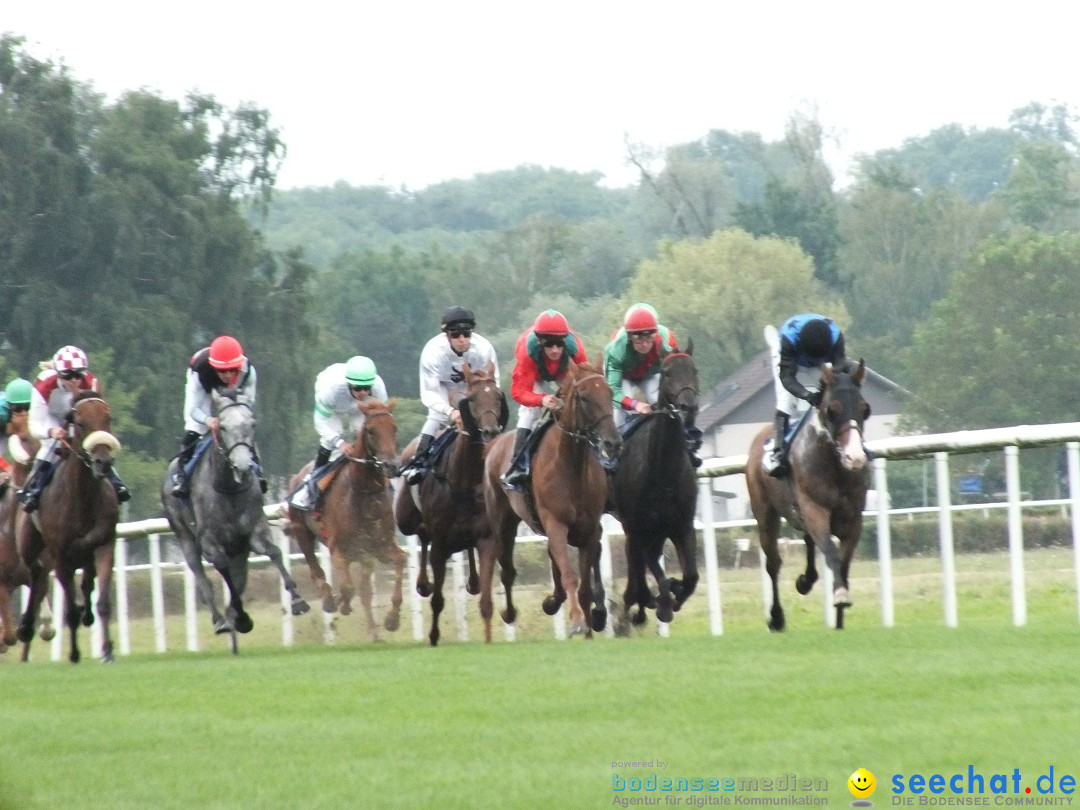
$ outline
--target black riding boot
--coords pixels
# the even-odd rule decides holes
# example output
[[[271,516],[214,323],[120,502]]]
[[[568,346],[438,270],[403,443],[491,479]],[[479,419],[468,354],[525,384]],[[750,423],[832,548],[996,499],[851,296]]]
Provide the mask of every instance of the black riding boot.
[[[189,481],[184,469],[190,461],[201,434],[194,431],[186,431],[181,440],[181,447],[177,457],[177,468],[174,478],[174,486],[171,492],[172,496],[179,498],[185,498],[189,496]]]
[[[691,464],[696,469],[701,467],[702,459],[696,454],[703,444],[703,431],[695,426],[686,426],[684,429],[684,438]]]
[[[314,460],[311,472],[313,473],[329,463],[330,456],[332,451],[331,450],[320,445]]]
[[[18,491],[17,496],[27,513],[31,513],[37,509],[42,491],[55,462],[47,461],[43,459],[35,459],[30,473],[22,489]]]
[[[427,434],[421,434],[419,443],[413,456],[407,465],[407,470],[402,475],[407,485],[414,485],[420,483],[426,471],[427,458],[435,437]]]
[[[528,428],[517,428],[516,430],[510,465],[507,471],[500,480],[505,487],[517,487],[527,479],[529,471],[525,465],[524,450],[527,441],[532,431]]]
[[[253,460],[256,468],[260,489],[262,494],[266,494],[268,491],[268,483],[262,472],[261,462],[259,458],[258,450],[256,447],[253,451]]]
[[[789,471],[784,446],[784,441],[788,428],[788,415],[777,410],[774,419],[774,435],[772,455],[772,460],[770,466],[769,473],[772,477],[781,478]]]
[[[122,481],[114,468],[111,467],[106,477],[113,486],[116,492],[118,503],[122,504],[130,500],[131,496],[130,492],[126,486]]]

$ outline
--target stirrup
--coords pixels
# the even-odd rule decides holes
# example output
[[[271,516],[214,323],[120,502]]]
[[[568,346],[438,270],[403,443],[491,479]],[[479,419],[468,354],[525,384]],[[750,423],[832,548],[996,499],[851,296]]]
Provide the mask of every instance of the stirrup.
[[[519,466],[511,469],[500,477],[500,482],[505,488],[516,489],[528,480],[529,472]]]

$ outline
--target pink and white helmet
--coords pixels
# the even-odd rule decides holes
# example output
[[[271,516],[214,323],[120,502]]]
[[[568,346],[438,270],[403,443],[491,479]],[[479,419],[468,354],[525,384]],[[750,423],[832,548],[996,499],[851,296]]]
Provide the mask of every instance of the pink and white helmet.
[[[76,346],[68,345],[57,351],[53,358],[53,367],[56,371],[73,370],[86,370],[88,367],[88,359],[86,353]]]

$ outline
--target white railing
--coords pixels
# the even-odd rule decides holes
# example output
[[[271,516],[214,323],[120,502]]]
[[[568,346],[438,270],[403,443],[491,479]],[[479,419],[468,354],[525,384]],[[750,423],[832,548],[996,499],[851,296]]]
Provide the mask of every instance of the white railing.
[[[1021,514],[1022,508],[1053,506],[1070,508],[1076,588],[1080,595],[1080,422],[883,439],[867,442],[874,455],[874,488],[878,491],[877,507],[866,514],[876,519],[883,627],[894,626],[890,515],[938,512],[945,625],[952,627],[958,625],[951,515],[964,509],[1006,509],[1013,625],[1023,626],[1027,619]],[[119,524],[115,574],[117,650],[124,655],[131,653],[129,611],[128,572],[150,570],[151,600],[156,651],[168,650],[162,577],[170,570],[184,572],[186,648],[194,651],[200,648],[194,578],[184,564],[161,561],[161,538],[171,530],[164,518]],[[699,528],[703,535],[706,595],[711,633],[723,634],[722,602],[716,539],[717,529],[753,527],[753,520],[715,521],[710,478],[745,471],[746,456],[706,460],[699,471]],[[949,455],[1002,448],[1005,454],[1006,496],[1002,503],[952,505]],[[1069,498],[1046,501],[1023,501],[1019,478],[1018,448],[1062,444],[1066,446],[1069,487]],[[898,510],[888,509],[887,460],[925,457],[934,455],[938,506]],[[409,555],[405,589],[410,593],[413,636],[418,642],[426,637],[426,602],[412,588],[418,569],[418,551],[415,538],[403,538]],[[455,554],[450,563],[455,597],[447,602],[454,605],[458,639],[467,640],[464,554]],[[622,535],[617,522],[605,515],[601,571],[607,593],[614,594],[609,537]],[[126,538],[149,537],[149,565],[127,566]],[[290,596],[281,586],[282,645],[293,644],[293,618],[290,611]],[[823,615],[826,625],[833,621],[829,571],[823,568]],[[60,627],[50,646],[53,660],[61,659],[66,629]],[[62,625],[62,590],[53,583],[53,614]],[[771,599],[771,587],[762,564],[763,608],[767,617]],[[290,554],[287,536],[279,532],[278,539],[286,565],[301,556]],[[285,504],[272,504],[264,510],[273,523],[280,522]],[[565,623],[562,611],[553,618],[553,635],[565,639]],[[100,622],[94,622],[91,643],[96,654],[100,651]],[[541,542],[543,537],[519,536],[517,542]],[[322,547],[323,567],[330,572],[326,549]],[[506,639],[514,639],[514,627],[505,627]],[[327,640],[332,640],[331,620],[327,617]],[[657,632],[666,636],[667,628],[661,624]],[[254,560],[269,562],[265,556]]]

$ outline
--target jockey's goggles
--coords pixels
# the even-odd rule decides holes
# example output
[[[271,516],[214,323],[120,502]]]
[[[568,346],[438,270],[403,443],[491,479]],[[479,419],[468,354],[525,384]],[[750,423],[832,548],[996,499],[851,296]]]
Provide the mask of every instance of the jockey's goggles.
[[[362,391],[371,392],[372,388],[372,385],[368,385],[356,384],[349,383],[348,386],[351,391]]]
[[[9,412],[13,414],[18,413],[27,412],[31,406],[28,404],[8,404]]]
[[[641,331],[634,331],[628,333],[631,340],[650,340],[654,338],[656,334],[656,330],[645,330]]]
[[[538,335],[538,339],[542,346],[546,348],[559,347],[564,347],[564,338],[560,336]]]
[[[84,373],[82,370],[74,369],[66,369],[58,372],[59,378],[63,380],[73,380],[77,379],[80,380],[84,378]]]
[[[453,330],[448,330],[447,334],[448,334],[450,338],[470,338],[472,333],[471,329],[457,329]]]

